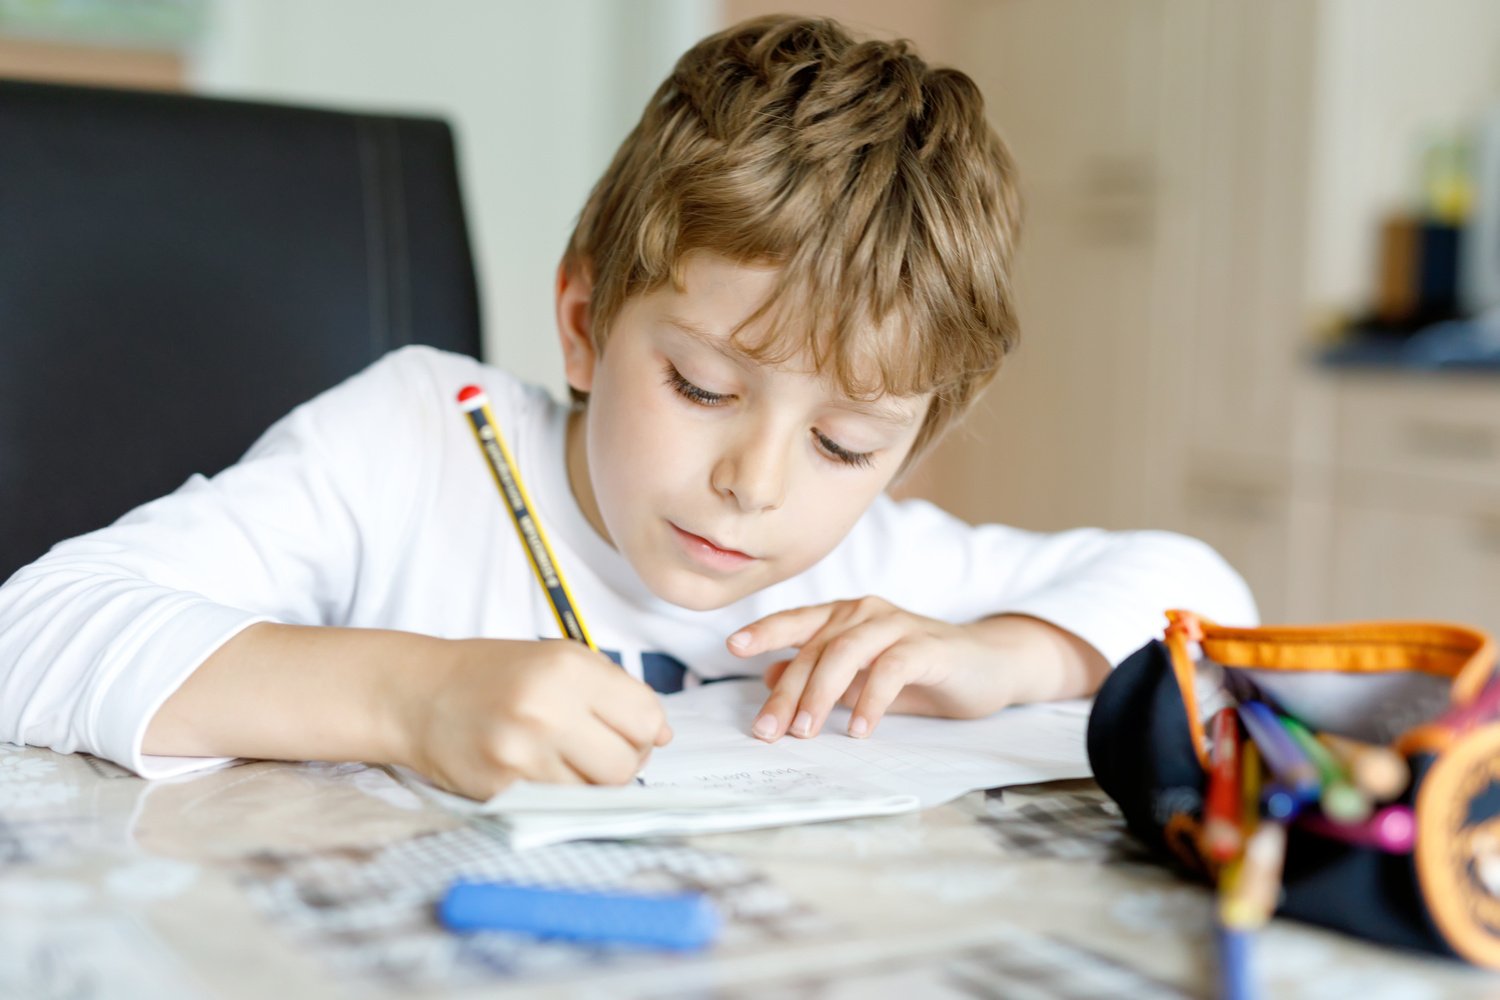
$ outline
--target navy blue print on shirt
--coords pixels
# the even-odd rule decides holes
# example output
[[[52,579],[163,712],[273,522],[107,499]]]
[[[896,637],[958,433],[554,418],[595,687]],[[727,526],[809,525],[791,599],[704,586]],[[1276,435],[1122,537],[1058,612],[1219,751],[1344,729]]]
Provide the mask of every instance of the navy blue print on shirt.
[[[663,694],[679,692],[683,689],[687,668],[679,661],[668,654],[652,652],[642,652],[641,657],[643,680],[655,691]],[[601,652],[617,664],[623,666],[621,652],[600,648]]]
[[[641,656],[643,678],[647,684],[659,693],[674,693],[682,690],[687,669],[683,664],[672,656],[663,653],[643,652]]]

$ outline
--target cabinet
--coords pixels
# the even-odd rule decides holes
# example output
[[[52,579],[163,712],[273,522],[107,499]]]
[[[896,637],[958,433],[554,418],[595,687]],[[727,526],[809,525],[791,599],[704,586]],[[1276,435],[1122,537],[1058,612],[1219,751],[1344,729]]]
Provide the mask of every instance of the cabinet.
[[[1268,622],[1428,616],[1464,620],[1500,630],[1500,378],[1331,372],[1314,363],[1309,304],[1334,255],[1329,231],[1356,207],[1340,190],[1374,184],[1360,158],[1369,109],[1359,98],[1385,69],[1353,42],[1361,31],[1394,44],[1402,35],[1439,29],[1386,3],[1364,14],[1348,5],[1281,0],[1134,0],[1104,6],[1082,0],[1011,0],[969,5],[973,20],[953,54],[984,88],[994,123],[1015,149],[1029,211],[1020,257],[1021,348],[972,420],[920,469],[912,487],[967,517],[1051,530],[1078,524],[1167,527],[1206,539],[1245,575]],[[1407,89],[1415,57],[1390,84]]]
[[[971,20],[953,55],[984,89],[992,120],[1013,148],[1028,209],[1017,278],[1023,334],[1019,351],[963,429],[924,465],[915,487],[973,520],[1000,520],[1042,530],[1079,525],[1183,528],[1244,557],[1236,559],[1274,606],[1286,606],[1287,551],[1299,538],[1302,502],[1292,484],[1296,457],[1311,446],[1297,418],[1304,230],[1317,7],[1299,2],[1238,3],[1233,0],[1143,0],[1103,5],[1087,0],[1012,0],[966,7]]]
[[[1470,511],[1453,511],[1444,504],[1385,502],[1360,498],[1341,504],[1333,541],[1333,587],[1327,608],[1334,619],[1413,618],[1460,621],[1500,634],[1500,496]]]
[[[1500,634],[1500,377],[1413,375],[1400,376],[1346,373],[1330,380],[1337,405],[1328,612],[1333,618],[1431,618],[1464,621]]]

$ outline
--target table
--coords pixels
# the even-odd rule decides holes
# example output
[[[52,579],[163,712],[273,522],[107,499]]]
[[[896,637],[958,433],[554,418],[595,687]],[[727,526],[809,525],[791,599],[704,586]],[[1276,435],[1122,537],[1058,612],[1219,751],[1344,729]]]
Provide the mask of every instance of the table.
[[[677,998],[1193,997],[1213,995],[1214,968],[1209,893],[1151,862],[1127,835],[1115,808],[1091,781],[981,792],[919,814],[680,839],[572,844],[520,853],[509,851],[493,821],[458,818],[416,795],[381,768],[355,764],[248,763],[176,781],[149,783],[97,758],[0,744],[0,997],[96,999],[120,997],[304,997],[571,996]],[[458,873],[659,889],[692,888],[710,892],[729,918],[724,938],[711,954],[683,957],[542,942],[495,934],[459,939],[435,926],[431,906]],[[1389,950],[1280,919],[1260,936],[1256,962],[1267,997],[1427,998],[1500,995],[1500,977],[1447,960]]]

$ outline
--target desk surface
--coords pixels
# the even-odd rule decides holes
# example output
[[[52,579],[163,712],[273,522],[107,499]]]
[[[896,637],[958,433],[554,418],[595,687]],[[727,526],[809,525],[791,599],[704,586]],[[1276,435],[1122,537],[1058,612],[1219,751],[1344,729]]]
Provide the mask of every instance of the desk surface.
[[[0,745],[0,997],[256,997],[532,995],[688,997],[1162,997],[1210,995],[1213,973],[1208,893],[1146,862],[1126,834],[1114,808],[1089,781],[970,795],[920,814],[677,840],[574,844],[514,854],[484,821],[465,821],[431,807],[380,769],[348,764],[247,764],[176,782],[150,784],[96,758]],[[710,955],[683,958],[541,943],[495,934],[460,940],[435,926],[431,905],[458,873],[582,884],[707,890],[729,917],[725,936]],[[1415,998],[1500,995],[1500,977],[1444,960],[1390,951],[1279,919],[1261,937],[1256,961],[1267,997]]]

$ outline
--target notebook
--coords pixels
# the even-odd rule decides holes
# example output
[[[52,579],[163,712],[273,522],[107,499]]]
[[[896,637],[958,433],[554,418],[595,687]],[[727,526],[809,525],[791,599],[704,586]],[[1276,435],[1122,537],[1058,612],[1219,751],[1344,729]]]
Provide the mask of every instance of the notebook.
[[[703,685],[663,698],[675,739],[653,753],[636,784],[621,787],[515,784],[488,801],[479,802],[438,790],[410,771],[401,776],[447,808],[466,814],[496,817],[517,849],[581,839],[612,839],[716,832],[905,812],[941,804],[972,790],[1089,776],[1085,740],[1089,702],[1081,700],[1012,707],[980,720],[954,720],[888,715],[870,738],[856,740],[845,735],[849,710],[836,708],[818,737],[804,740],[788,737],[769,745],[749,735],[750,726],[767,693],[759,680],[736,680]]]

